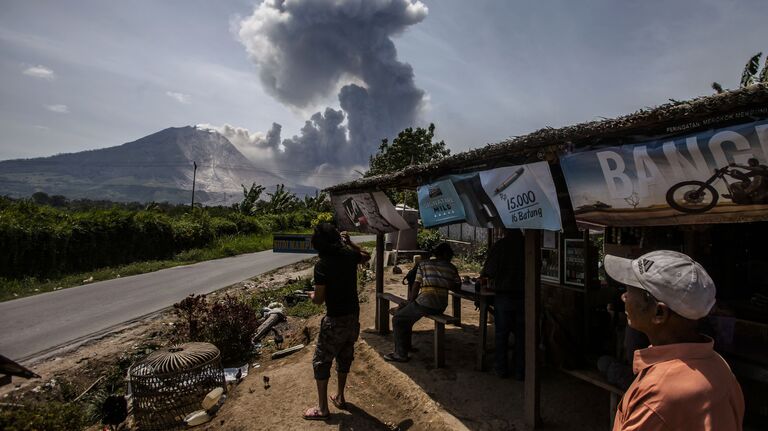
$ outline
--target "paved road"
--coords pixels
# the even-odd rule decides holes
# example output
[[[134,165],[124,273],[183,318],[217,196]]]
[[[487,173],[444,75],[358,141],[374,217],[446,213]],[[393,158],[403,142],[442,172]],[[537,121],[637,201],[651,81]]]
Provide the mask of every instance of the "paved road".
[[[0,354],[18,361],[24,361],[64,345],[69,345],[115,329],[128,322],[170,306],[190,294],[202,294],[214,291],[280,267],[312,257],[306,254],[292,254],[265,251],[167,269],[145,274],[105,281],[0,303]],[[357,236],[354,241],[368,241],[376,238],[371,236]]]

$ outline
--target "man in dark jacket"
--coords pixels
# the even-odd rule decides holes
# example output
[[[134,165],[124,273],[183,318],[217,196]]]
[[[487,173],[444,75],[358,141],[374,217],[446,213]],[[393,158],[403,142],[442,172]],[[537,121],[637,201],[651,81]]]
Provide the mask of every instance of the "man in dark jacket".
[[[524,247],[523,234],[517,229],[506,229],[504,238],[494,243],[490,250],[480,275],[488,279],[490,288],[495,292],[494,303],[495,353],[495,372],[502,377],[509,377],[507,354],[510,333],[514,333],[515,338],[514,347],[514,378],[522,381],[524,377]]]
[[[335,358],[338,378],[338,393],[330,398],[335,406],[343,409],[345,405],[344,391],[347,375],[354,357],[354,344],[359,335],[359,303],[357,289],[357,265],[364,263],[370,259],[370,255],[356,244],[352,242],[346,232],[341,233],[330,223],[321,223],[316,228],[312,238],[312,246],[319,252],[320,261],[314,266],[314,275],[315,291],[310,295],[314,304],[325,303],[328,310],[322,320],[315,353],[312,361],[319,399],[318,406],[307,409],[303,417],[308,420],[326,420],[330,415],[328,404],[327,389],[331,365]]]

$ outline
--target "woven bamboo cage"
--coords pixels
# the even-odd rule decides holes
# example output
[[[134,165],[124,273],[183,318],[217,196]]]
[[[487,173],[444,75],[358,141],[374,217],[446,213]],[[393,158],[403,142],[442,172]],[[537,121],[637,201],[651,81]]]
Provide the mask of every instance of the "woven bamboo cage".
[[[129,372],[133,398],[133,411],[136,424],[138,429],[147,431],[158,430],[177,429],[184,426],[184,419],[186,415],[201,408],[201,402],[207,393],[218,387],[226,388],[224,374],[220,359],[220,352],[213,344],[194,342],[170,346],[154,352],[143,360],[133,365]]]

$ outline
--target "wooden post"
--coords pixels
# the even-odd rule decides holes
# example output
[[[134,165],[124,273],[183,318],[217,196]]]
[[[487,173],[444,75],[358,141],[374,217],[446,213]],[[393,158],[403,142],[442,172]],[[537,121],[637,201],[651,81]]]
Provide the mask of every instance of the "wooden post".
[[[525,235],[525,371],[524,394],[524,415],[527,425],[534,429],[541,425],[540,410],[540,383],[538,366],[537,347],[539,343],[538,331],[540,314],[540,305],[541,235],[539,230],[526,230]]]
[[[380,334],[385,334],[389,332],[389,316],[386,307],[387,302],[378,297],[379,294],[384,292],[384,233],[379,233],[376,238],[376,259],[375,263],[376,295],[375,330]]]

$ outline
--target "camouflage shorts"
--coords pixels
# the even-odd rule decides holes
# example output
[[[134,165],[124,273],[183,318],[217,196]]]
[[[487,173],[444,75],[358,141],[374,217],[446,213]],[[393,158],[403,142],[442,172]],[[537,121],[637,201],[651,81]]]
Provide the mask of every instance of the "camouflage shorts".
[[[348,373],[354,358],[354,344],[358,338],[360,329],[359,315],[346,315],[348,316],[335,317],[325,316],[322,320],[316,348],[313,359],[313,365],[315,380],[325,380],[329,378],[332,361],[336,359],[336,368],[338,372]]]

